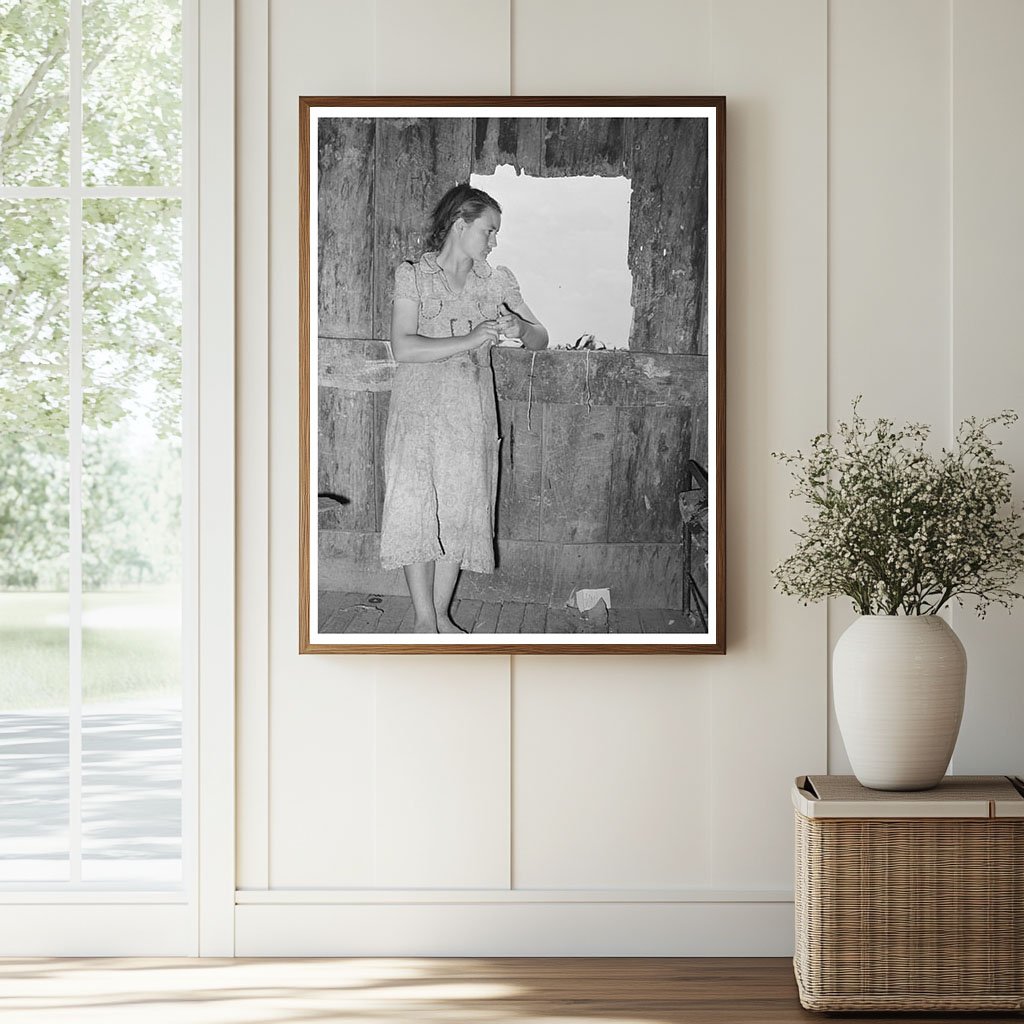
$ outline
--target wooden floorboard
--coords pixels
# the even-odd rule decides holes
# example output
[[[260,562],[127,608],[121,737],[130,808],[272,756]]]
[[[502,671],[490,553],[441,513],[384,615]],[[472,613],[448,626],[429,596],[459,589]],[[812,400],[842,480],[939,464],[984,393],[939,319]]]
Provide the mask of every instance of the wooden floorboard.
[[[517,602],[505,602],[501,607],[495,629],[495,633],[516,634],[522,633],[522,626],[525,613],[525,604]]]
[[[349,1024],[671,1024],[801,1024],[841,1019],[854,1024],[933,1024],[976,1021],[991,1024],[1022,1024],[1020,1013],[956,1014],[844,1014],[831,1017],[801,1009],[789,958],[303,958],[299,959],[85,958],[24,958],[0,959],[0,989],[11,1024],[91,1024],[95,1022],[187,1022],[191,1024],[288,1024],[343,1021]]]
[[[453,621],[468,633],[503,634],[537,633],[590,634],[692,633],[696,630],[688,617],[679,609],[649,609],[613,608],[609,610],[607,622],[595,621],[573,608],[512,601],[488,602],[468,600],[453,600],[450,612]],[[402,596],[321,591],[319,613],[322,633],[412,633],[414,612],[409,596]]]
[[[525,606],[524,617],[521,632],[526,633],[544,633],[547,614],[547,606],[537,603],[531,603]]]
[[[548,611],[545,628],[545,633],[576,633],[574,620],[570,618],[568,610],[563,607],[550,607]]]
[[[471,631],[475,633],[493,634],[496,628],[498,619],[500,613],[501,605],[496,603],[483,602],[479,615]]]
[[[383,633],[397,632],[407,612],[412,606],[411,599],[407,597],[385,596],[382,601],[383,613],[378,624],[377,631]]]
[[[346,594],[339,592],[320,592],[318,606],[318,628],[320,632],[326,632],[325,628],[343,603]]]
[[[337,597],[337,601],[333,603],[334,611],[321,629],[321,633],[343,633],[359,610],[359,606],[365,595],[361,595],[354,593],[342,593],[330,596]]]

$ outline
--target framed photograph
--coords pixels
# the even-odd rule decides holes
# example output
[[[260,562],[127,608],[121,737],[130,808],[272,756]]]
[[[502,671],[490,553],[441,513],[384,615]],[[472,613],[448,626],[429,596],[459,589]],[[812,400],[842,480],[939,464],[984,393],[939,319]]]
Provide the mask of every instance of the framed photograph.
[[[302,97],[299,104],[300,214],[300,653],[725,653],[725,102],[723,97]]]

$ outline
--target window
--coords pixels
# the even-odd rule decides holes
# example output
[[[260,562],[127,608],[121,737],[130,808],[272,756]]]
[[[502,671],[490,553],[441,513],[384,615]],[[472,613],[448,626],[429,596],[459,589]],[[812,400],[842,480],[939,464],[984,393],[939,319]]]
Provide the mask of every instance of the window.
[[[183,4],[176,0],[0,0],[0,563],[0,883],[10,886],[181,888],[183,812],[183,705],[194,640],[184,613],[194,574],[190,535],[193,427],[181,417],[186,365],[184,271],[193,233],[183,170]]]
[[[594,343],[604,348],[628,348],[632,318],[632,275],[628,264],[631,182],[627,177],[517,175],[512,165],[499,165],[491,175],[472,174],[471,184],[491,194],[504,209],[497,248],[490,258],[493,265],[508,264],[517,275],[528,302],[549,331],[551,348],[575,347],[593,335]]]

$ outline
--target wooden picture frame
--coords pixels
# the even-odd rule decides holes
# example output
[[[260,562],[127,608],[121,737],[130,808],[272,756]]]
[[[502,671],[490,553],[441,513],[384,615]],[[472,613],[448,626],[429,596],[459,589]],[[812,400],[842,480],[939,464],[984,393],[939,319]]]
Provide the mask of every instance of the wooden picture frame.
[[[299,653],[725,653],[725,99],[719,97],[303,97],[299,101],[299,515]],[[453,288],[427,248],[427,217],[446,189],[465,180],[502,204],[501,234],[523,254],[505,268],[502,255],[474,257],[467,282],[481,290],[511,280],[539,321],[514,310],[524,338],[535,344],[556,312],[564,321],[543,351],[517,347],[523,339],[501,335],[501,346],[484,346],[479,381],[493,375],[498,435],[497,496],[490,504],[497,564],[493,573],[460,572],[451,617],[466,633],[410,633],[415,614],[402,569],[379,562],[386,498],[409,451],[388,435],[388,422],[409,414],[408,391],[391,401],[396,370],[402,387],[420,370],[394,362],[390,342],[392,302],[398,266],[416,286],[418,328],[444,304],[421,291],[443,280],[451,313],[468,293]],[[451,318],[451,339],[467,338],[480,321]],[[427,482],[422,492],[434,495],[438,542],[443,539],[438,485]],[[509,312],[488,291],[480,318]],[[592,333],[591,315],[605,323],[629,323]]]

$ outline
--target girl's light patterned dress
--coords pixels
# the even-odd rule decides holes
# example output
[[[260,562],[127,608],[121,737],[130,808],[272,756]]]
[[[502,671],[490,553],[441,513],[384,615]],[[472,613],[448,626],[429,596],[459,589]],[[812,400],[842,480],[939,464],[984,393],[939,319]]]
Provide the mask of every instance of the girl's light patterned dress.
[[[469,352],[426,363],[400,362],[396,365],[384,445],[385,496],[380,545],[382,567],[390,569],[413,563],[442,559],[458,561],[461,568],[477,572],[494,571],[494,529],[499,443],[493,372],[490,363],[490,345]],[[395,297],[419,302],[417,334],[429,338],[447,338],[468,334],[482,321],[496,318],[504,301],[515,311],[523,304],[517,280],[505,266],[492,268],[486,261],[475,261],[462,292],[453,292],[436,261],[437,252],[427,252],[416,262],[402,262],[395,273]]]

